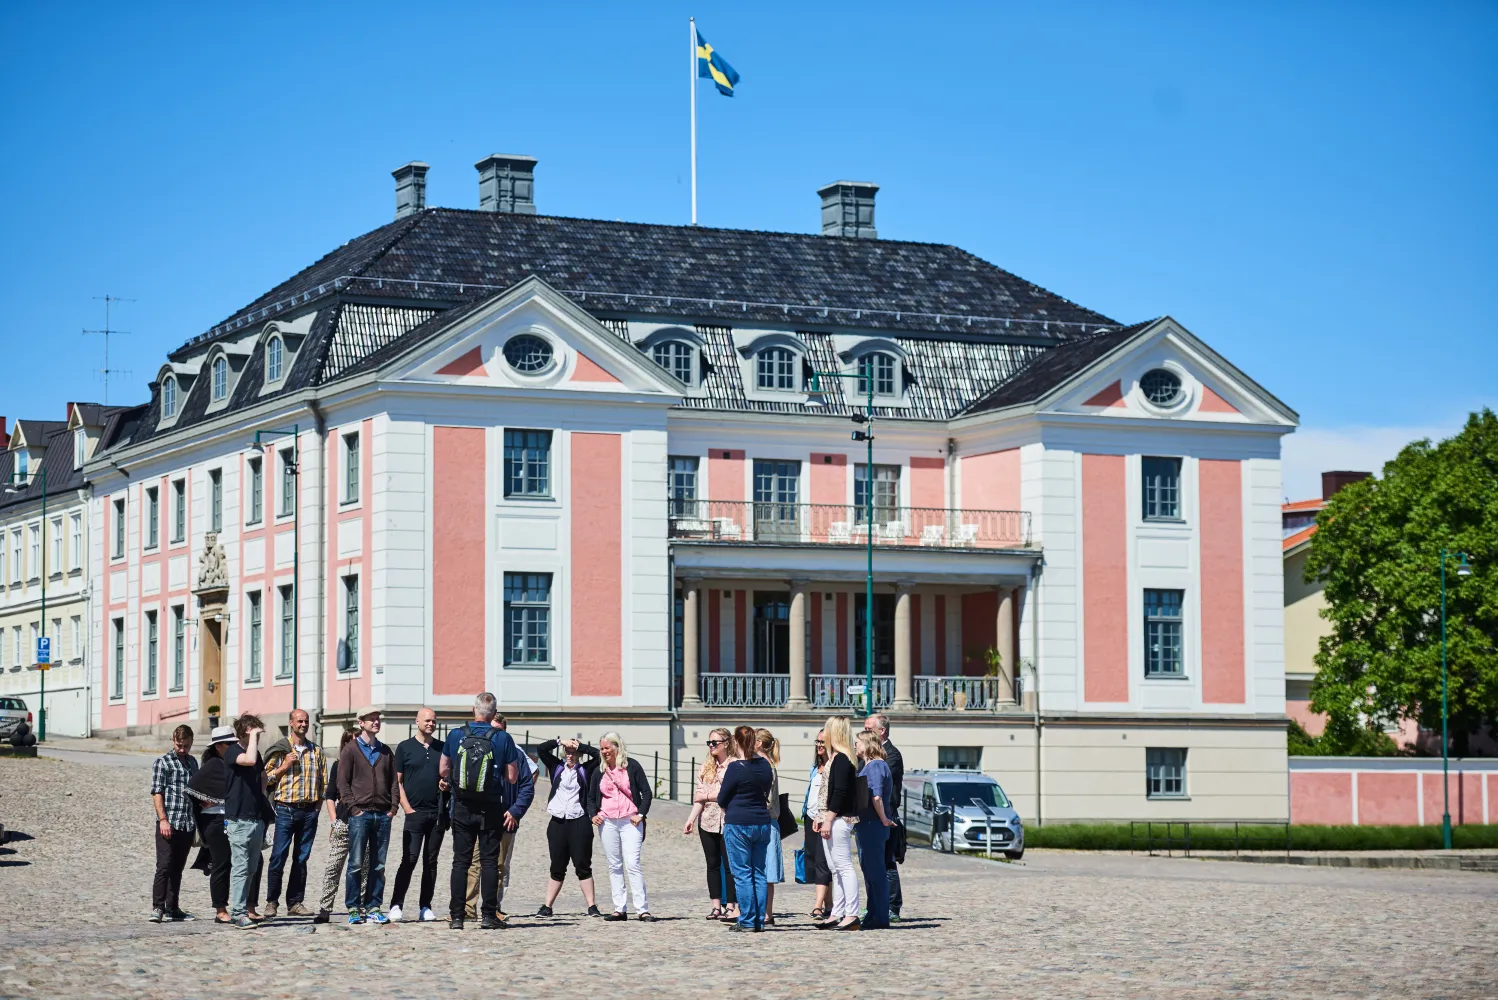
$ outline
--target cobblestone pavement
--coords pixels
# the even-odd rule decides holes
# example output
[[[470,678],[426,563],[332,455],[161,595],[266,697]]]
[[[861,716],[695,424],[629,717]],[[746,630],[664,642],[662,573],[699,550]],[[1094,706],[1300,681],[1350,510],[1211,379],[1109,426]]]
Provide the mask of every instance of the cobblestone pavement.
[[[147,772],[99,763],[42,758],[0,761],[0,822],[32,838],[12,840],[0,858],[0,997],[294,997],[360,994],[370,997],[518,997],[889,996],[930,997],[1492,997],[1498,988],[1498,876],[1442,872],[1318,869],[1032,851],[1019,866],[913,851],[903,871],[907,921],[890,930],[848,936],[812,932],[804,915],[812,904],[808,887],[784,886],[779,904],[795,918],[764,935],[732,935],[700,919],[706,910],[699,844],[678,834],[684,807],[658,802],[645,849],[645,869],[657,924],[608,924],[583,917],[580,893],[569,882],[553,920],[524,917],[540,903],[546,876],[543,816],[533,814],[522,826],[506,909],[517,916],[508,932],[450,931],[444,923],[354,927],[284,917],[248,932],[213,925],[204,876],[187,872],[183,903],[206,920],[157,926],[146,921],[153,862]],[[326,857],[324,828],[310,866],[315,881]],[[594,855],[606,899],[606,871],[599,848]],[[437,907],[445,905],[446,847]]]

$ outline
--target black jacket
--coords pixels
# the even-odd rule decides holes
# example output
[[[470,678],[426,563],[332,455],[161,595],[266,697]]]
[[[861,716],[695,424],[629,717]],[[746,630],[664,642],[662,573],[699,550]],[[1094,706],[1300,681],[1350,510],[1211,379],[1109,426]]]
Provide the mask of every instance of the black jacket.
[[[899,750],[890,741],[885,740],[882,745],[885,755],[886,762],[891,772],[892,782],[892,802],[885,803],[887,813],[891,819],[896,819],[900,812],[900,808],[903,798],[903,758]]]
[[[541,744],[536,750],[550,782],[550,788],[548,794],[548,803],[553,798],[557,787],[556,777],[559,769],[565,765],[564,757],[557,755],[556,751],[559,747],[559,740],[553,739]],[[591,746],[579,743],[577,751],[577,766],[581,772],[580,788],[585,799],[591,782],[600,756],[598,750]]]
[[[626,769],[631,789],[631,796],[641,817],[648,815],[653,796],[648,780],[641,765],[633,758],[629,758]],[[590,777],[585,802],[585,814],[590,818],[597,815],[601,809],[601,779],[604,771],[603,767],[596,767]]]
[[[857,782],[857,771],[847,756],[841,753],[834,753],[827,775],[827,810],[841,817],[858,815],[856,784]]]

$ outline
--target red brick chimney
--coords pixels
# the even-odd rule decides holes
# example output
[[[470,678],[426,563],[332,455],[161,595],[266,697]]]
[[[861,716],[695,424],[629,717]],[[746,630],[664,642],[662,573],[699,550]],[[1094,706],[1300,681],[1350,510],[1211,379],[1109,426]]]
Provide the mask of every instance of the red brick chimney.
[[[1372,473],[1359,471],[1328,471],[1321,474],[1323,495],[1322,500],[1328,500],[1338,491],[1348,485],[1371,477]]]

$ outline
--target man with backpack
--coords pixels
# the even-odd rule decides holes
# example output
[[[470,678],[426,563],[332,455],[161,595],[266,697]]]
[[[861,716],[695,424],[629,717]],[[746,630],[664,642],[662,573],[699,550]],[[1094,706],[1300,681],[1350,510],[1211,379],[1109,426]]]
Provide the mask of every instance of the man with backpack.
[[[497,918],[499,862],[506,811],[504,782],[518,782],[521,753],[506,732],[491,725],[498,709],[494,694],[485,691],[475,698],[472,722],[449,732],[438,771],[445,786],[452,791],[452,830],[453,864],[450,882],[450,928],[462,930],[468,873],[476,847],[480,858],[481,929],[497,929],[504,926]]]

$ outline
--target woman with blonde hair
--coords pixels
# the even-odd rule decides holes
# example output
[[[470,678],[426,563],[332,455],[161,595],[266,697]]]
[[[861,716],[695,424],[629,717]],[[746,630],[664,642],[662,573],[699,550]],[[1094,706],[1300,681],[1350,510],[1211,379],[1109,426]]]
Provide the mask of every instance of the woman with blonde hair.
[[[717,801],[724,770],[734,756],[732,735],[726,728],[714,728],[706,736],[707,757],[699,769],[695,782],[692,809],[683,827],[683,836],[689,836],[696,827],[703,850],[709,896],[714,907],[706,917],[710,920],[738,920],[738,907],[734,880],[729,872],[723,834],[723,812]]]
[[[827,920],[818,925],[822,929],[861,930],[858,879],[852,856],[853,828],[858,819],[856,780],[850,725],[847,717],[830,717],[823,726],[829,759],[824,771],[822,790],[821,814],[816,823],[816,830],[822,837],[832,878],[832,907]]]
[[[585,811],[599,830],[608,862],[614,911],[603,918],[608,921],[626,921],[629,893],[634,896],[638,920],[649,922],[656,920],[649,911],[641,861],[641,853],[652,795],[648,780],[640,764],[628,756],[625,741],[616,731],[601,736],[599,746],[601,761],[590,777]]]
[[[774,903],[775,885],[785,882],[785,866],[778,826],[782,804],[778,781],[778,768],[780,761],[780,742],[767,728],[755,729],[756,748],[760,756],[771,764],[772,774],[771,790],[767,804],[771,817],[778,824],[767,847],[766,864],[766,902],[764,925],[774,926]]]
[[[856,832],[860,859],[868,895],[868,908],[863,920],[863,929],[881,929],[890,926],[890,900],[885,855],[892,820],[887,817],[886,805],[894,793],[892,774],[886,762],[881,738],[877,732],[866,730],[857,733],[856,752],[862,767],[858,775],[867,781],[870,803],[860,812]]]

